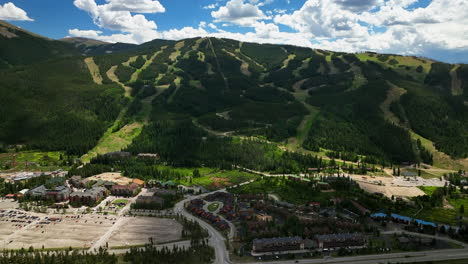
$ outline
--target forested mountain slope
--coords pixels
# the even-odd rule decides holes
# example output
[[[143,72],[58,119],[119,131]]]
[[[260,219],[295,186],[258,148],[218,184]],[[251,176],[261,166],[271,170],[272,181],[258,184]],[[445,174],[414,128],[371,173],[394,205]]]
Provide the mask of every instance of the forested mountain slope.
[[[78,51],[72,44],[60,41],[53,40],[34,34],[0,20],[0,69],[7,69],[19,65],[25,65],[54,58],[79,55]]]
[[[89,53],[103,55],[92,55],[103,84],[94,84],[83,57],[77,57],[53,60],[0,72],[0,87],[6,107],[0,109],[0,140],[8,144],[23,143],[35,148],[62,149],[81,155],[90,150],[107,128],[114,122],[112,130],[105,133],[115,133],[134,142],[126,148],[133,152],[156,152],[168,158],[178,159],[180,164],[203,163],[240,150],[229,136],[254,136],[281,143],[287,147],[317,152],[325,150],[334,152],[335,156],[354,161],[363,154],[370,163],[434,162],[436,151],[415,140],[421,136],[434,142],[437,149],[459,160],[468,156],[468,66],[446,64],[421,58],[369,53],[349,54],[282,45],[244,43],[227,39],[198,38],[176,41],[157,40],[137,46],[129,46],[114,53],[105,52],[106,44],[94,43],[93,47],[102,47],[103,52]],[[144,124],[144,128],[125,137],[125,125]],[[56,138],[65,138],[70,142],[81,141],[89,136],[80,146],[71,148]],[[73,134],[67,128],[84,127]],[[79,54],[83,53],[82,47],[74,48]],[[10,88],[20,86],[20,90]],[[127,90],[127,99],[123,87]]]

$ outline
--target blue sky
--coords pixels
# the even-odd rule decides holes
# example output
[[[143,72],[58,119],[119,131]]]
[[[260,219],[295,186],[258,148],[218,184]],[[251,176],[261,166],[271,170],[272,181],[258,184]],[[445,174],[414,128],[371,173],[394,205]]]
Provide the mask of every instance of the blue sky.
[[[141,43],[155,38],[178,39],[199,36],[224,37],[253,42],[290,44],[308,47],[350,52],[369,51],[423,56],[449,62],[468,62],[468,1],[464,0],[158,0],[0,0],[0,18],[23,28],[48,37],[57,39],[69,36],[88,37],[110,42]]]

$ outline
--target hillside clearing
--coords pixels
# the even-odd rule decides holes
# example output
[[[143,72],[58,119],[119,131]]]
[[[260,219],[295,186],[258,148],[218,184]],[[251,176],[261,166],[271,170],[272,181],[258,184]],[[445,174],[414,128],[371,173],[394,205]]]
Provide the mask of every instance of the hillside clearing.
[[[134,82],[137,81],[140,74],[140,73],[151,65],[156,57],[163,52],[163,50],[167,48],[167,46],[163,46],[160,51],[155,52],[148,60],[146,56],[144,57],[146,61],[145,62],[143,66],[139,69],[135,71],[132,75],[130,82]]]
[[[400,125],[402,123],[401,122],[397,116],[390,110],[390,105],[394,102],[395,102],[399,101],[401,96],[405,94],[407,92],[405,89],[398,87],[392,83],[388,82],[390,89],[388,90],[386,99],[380,104],[380,108],[384,114],[385,119],[390,122]]]
[[[171,61],[175,61],[181,54],[181,53],[180,49],[184,47],[185,43],[184,41],[179,41],[181,42],[176,43],[174,47],[175,51],[170,54],[169,58]]]
[[[284,60],[281,69],[287,68],[289,64],[289,62],[295,58],[297,56],[294,54],[290,54],[287,59]]]
[[[240,71],[243,74],[247,76],[251,76],[251,72],[249,70],[249,64],[245,61],[240,58],[236,55],[231,52],[228,51],[224,49],[222,50],[237,60],[241,62]]]
[[[100,71],[98,65],[95,63],[93,58],[91,57],[87,57],[89,58],[85,58],[84,61],[87,66],[92,77],[94,82],[99,85],[102,85],[103,79],[100,73]]]
[[[432,153],[434,162],[434,166],[442,169],[455,170],[468,170],[468,158],[462,159],[456,159],[458,160],[453,159],[448,155],[444,153],[437,150],[433,142],[421,136],[413,131],[410,131],[411,136],[415,140],[419,139],[424,147]]]
[[[451,89],[452,95],[457,96],[462,95],[463,93],[462,83],[457,74],[457,71],[460,66],[461,65],[456,65],[450,70],[451,82]]]
[[[130,67],[130,64],[136,61],[136,59],[140,56],[133,56],[131,57],[127,60],[128,61],[122,63],[122,65],[129,67]]]
[[[120,82],[115,72],[117,68],[117,65],[113,66],[106,72],[107,77],[112,81],[118,84],[124,89],[125,93],[125,97],[130,98],[131,98],[131,88],[127,86]]]
[[[123,149],[132,143],[133,139],[139,135],[142,130],[143,124],[139,122],[134,122],[126,125],[116,132],[112,132],[113,127],[109,128],[104,135],[99,141],[97,145],[91,150],[80,158],[83,163],[88,163],[90,160],[98,155],[102,155],[111,152],[119,151]]]

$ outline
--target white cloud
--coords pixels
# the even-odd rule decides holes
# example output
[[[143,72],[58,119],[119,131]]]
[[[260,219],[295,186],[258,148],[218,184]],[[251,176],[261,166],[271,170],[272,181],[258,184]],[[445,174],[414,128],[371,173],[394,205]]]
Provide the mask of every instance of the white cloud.
[[[408,8],[419,0],[390,0],[385,2],[368,0],[361,1],[355,0],[307,0],[302,8],[289,14],[277,15],[273,21],[288,26],[299,33],[308,33],[313,35],[312,47],[317,48],[353,52],[367,50],[392,53],[430,56],[443,56],[452,52],[458,54],[467,53],[462,60],[468,61],[468,15],[460,10],[468,10],[468,0],[434,0],[426,7]],[[373,31],[373,27],[379,27],[377,32]]]
[[[138,14],[133,15],[132,13],[156,13],[165,11],[164,7],[157,1],[145,0],[105,0],[109,3],[103,5],[99,5],[93,0],[75,0],[73,5],[89,13],[93,19],[96,25],[106,29],[125,32],[133,32],[153,30],[157,29],[157,24],[153,21],[147,20],[144,15]]]
[[[378,6],[382,5],[383,1],[384,0],[331,0],[335,3],[342,7],[343,9],[348,10],[355,12],[359,12],[366,11],[376,8]]]
[[[159,1],[147,0],[105,0],[109,2],[110,10],[115,11],[126,11],[138,13],[161,13],[165,12],[165,8],[161,5]]]
[[[245,3],[244,0],[231,0],[224,6],[220,7],[217,11],[213,11],[211,14],[216,22],[228,22],[239,25],[244,26],[250,26],[254,23],[259,20],[268,18],[259,8],[259,7],[251,3]]]
[[[203,7],[203,9],[216,9],[214,8],[218,7],[218,3],[213,3],[215,4],[210,4]]]
[[[75,29],[71,29],[68,31],[71,36],[78,37],[95,39],[99,38],[100,34],[104,33],[102,31],[90,30],[83,30]]]
[[[321,38],[362,37],[368,36],[368,29],[360,24],[358,20],[359,16],[349,10],[343,9],[340,5],[328,0],[308,0],[301,9],[295,11],[291,14],[285,14],[276,16],[273,20],[277,23],[286,25],[302,33],[309,33],[317,37]]]
[[[0,5],[0,19],[3,20],[27,21],[34,21],[34,20],[30,18],[24,10],[16,6],[11,2],[9,2],[2,5],[4,6]]]
[[[266,0],[229,0],[226,4],[211,12],[214,21],[200,21],[198,27],[186,27],[158,32],[156,23],[146,18],[142,13],[151,12],[151,13],[164,12],[164,7],[155,5],[138,6],[138,3],[154,3],[159,1],[143,0],[106,0],[105,4],[98,5],[95,0],[74,0],[74,4],[79,8],[88,12],[99,27],[116,31],[117,34],[105,35],[100,31],[71,29],[69,35],[94,38],[109,42],[119,42],[140,43],[157,38],[178,40],[186,38],[210,36],[262,43],[288,44],[316,48],[352,52],[368,50],[379,52],[429,56],[448,56],[445,54],[458,54],[452,57],[456,60],[468,60],[468,15],[460,10],[468,10],[468,0],[433,0],[427,7],[409,8],[419,0],[307,0],[300,9],[291,11],[272,9],[265,12],[269,15],[276,14],[273,21],[259,8],[272,1]],[[229,32],[220,28],[236,26],[251,28],[251,32],[243,33]],[[292,32],[280,31],[280,24],[290,27]],[[221,1],[217,1],[213,4],[205,7],[216,8]],[[136,5],[129,6],[130,2]]]

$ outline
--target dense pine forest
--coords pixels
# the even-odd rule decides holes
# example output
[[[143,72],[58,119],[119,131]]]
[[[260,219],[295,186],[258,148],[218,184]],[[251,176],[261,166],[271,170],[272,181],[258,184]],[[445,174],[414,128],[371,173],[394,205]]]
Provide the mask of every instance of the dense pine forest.
[[[0,37],[0,45],[19,43],[11,54],[1,53],[0,60],[4,66],[0,72],[0,147],[21,144],[27,149],[60,150],[78,156],[85,154],[102,141],[103,135],[115,134],[129,141],[117,150],[125,149],[135,154],[144,152],[158,153],[165,162],[175,166],[210,166],[225,167],[238,164],[255,169],[274,171],[286,170],[297,171],[305,167],[318,167],[318,160],[313,153],[336,152],[339,157],[363,157],[377,164],[395,164],[405,162],[432,164],[434,151],[423,144],[416,135],[433,142],[436,148],[457,160],[468,157],[468,66],[446,64],[422,58],[370,53],[351,54],[308,49],[294,46],[245,43],[227,39],[199,38],[176,41],[155,40],[141,45],[109,44],[98,42],[83,49],[82,40],[53,41],[1,24],[17,36],[12,38]],[[278,144],[310,154],[310,161],[305,162],[288,152],[280,153],[269,143]],[[25,46],[38,47],[36,51],[45,56],[37,57],[24,53],[25,59],[14,61],[10,55],[18,57]],[[91,56],[97,68],[93,74],[84,59]],[[43,52],[38,48],[55,50],[55,56]],[[127,126],[140,128],[128,133]]]

